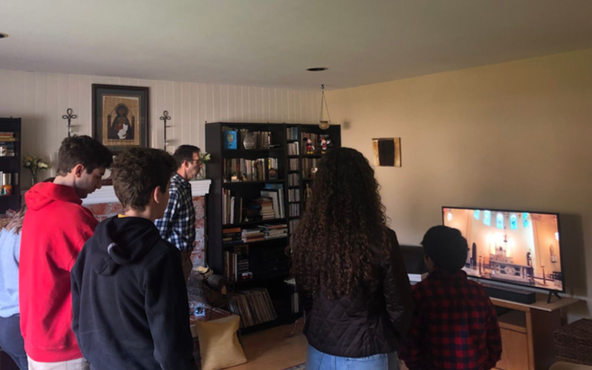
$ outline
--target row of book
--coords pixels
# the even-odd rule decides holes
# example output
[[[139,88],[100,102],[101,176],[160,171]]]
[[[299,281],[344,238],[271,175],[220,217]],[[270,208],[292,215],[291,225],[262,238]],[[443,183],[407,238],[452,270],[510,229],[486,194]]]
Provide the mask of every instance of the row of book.
[[[243,281],[252,279],[253,275],[250,271],[249,258],[249,245],[242,245],[240,246],[235,246],[232,251],[224,251],[224,259],[225,267],[224,274],[227,279],[231,281]]]
[[[277,319],[277,315],[267,289],[263,288],[252,288],[252,289],[237,291],[232,297],[229,302],[228,307],[231,312],[240,316],[241,320],[241,327],[244,328],[260,324]]]
[[[300,204],[298,203],[291,203],[289,209],[289,213],[290,217],[296,217],[300,216]]]
[[[299,155],[299,143],[297,142],[293,142],[295,143],[288,143],[287,147],[288,149],[288,155]]]
[[[286,127],[286,132],[287,140],[299,140],[298,127],[288,127],[287,129]]]
[[[227,189],[223,189],[222,200],[222,218],[223,224],[233,224],[245,222],[285,218],[284,197],[283,184],[265,184],[265,187],[259,191],[260,197],[254,199],[246,200],[237,192]]]
[[[233,158],[224,159],[224,179],[226,182],[237,181],[261,181],[277,179],[278,162],[277,158],[261,158],[257,159]],[[268,171],[265,170],[267,166]]]
[[[298,158],[293,158],[289,159],[289,170],[292,171],[298,171],[300,168],[300,163]]]
[[[300,200],[300,189],[289,189],[288,192],[288,201],[291,202],[299,202]]]
[[[300,174],[296,173],[292,173],[294,174],[289,174],[288,179],[288,186],[299,186],[300,184]]]

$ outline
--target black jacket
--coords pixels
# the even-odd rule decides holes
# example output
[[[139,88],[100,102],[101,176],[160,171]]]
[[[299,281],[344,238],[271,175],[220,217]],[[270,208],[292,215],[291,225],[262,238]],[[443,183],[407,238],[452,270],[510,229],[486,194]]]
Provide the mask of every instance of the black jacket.
[[[192,353],[193,343],[189,325],[189,312],[186,288],[182,273],[180,252],[171,244],[163,240],[154,224],[147,219],[132,217],[119,218],[115,216],[98,224],[94,235],[85,244],[71,272],[73,316],[73,328],[80,348],[84,356],[95,370],[176,370],[197,369]]]
[[[321,352],[340,357],[364,357],[397,351],[405,335],[411,320],[412,308],[411,288],[395,232],[389,229],[389,236],[391,247],[391,257],[376,263],[380,278],[366,285],[361,284],[350,296],[332,300],[322,294],[309,300],[304,299],[303,304],[307,317],[304,332],[310,345]]]

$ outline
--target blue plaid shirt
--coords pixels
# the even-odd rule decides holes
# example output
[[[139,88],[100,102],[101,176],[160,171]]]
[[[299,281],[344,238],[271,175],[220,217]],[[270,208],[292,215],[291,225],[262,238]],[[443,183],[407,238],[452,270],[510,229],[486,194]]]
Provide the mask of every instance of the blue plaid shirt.
[[[195,238],[195,226],[196,218],[193,203],[190,183],[184,179],[178,174],[174,174],[171,179],[170,190],[170,199],[162,219],[155,220],[155,224],[159,231],[162,238],[168,241],[177,247],[181,252],[188,252],[193,250]]]

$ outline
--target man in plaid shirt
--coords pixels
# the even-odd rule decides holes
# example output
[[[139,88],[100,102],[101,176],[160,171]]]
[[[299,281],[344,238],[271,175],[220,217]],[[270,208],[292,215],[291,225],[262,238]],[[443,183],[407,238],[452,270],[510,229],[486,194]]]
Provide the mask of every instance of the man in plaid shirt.
[[[165,212],[163,218],[155,221],[155,224],[163,238],[177,247],[181,252],[183,265],[182,266],[185,280],[187,280],[192,269],[191,254],[194,247],[195,237],[195,223],[196,219],[189,180],[195,177],[201,168],[200,151],[198,147],[190,145],[182,145],[177,149],[173,155],[177,163],[177,172],[172,176],[169,190],[170,198]]]
[[[467,275],[462,269],[466,261],[468,250],[467,242],[458,230],[443,226],[435,226],[426,233],[422,242],[426,260],[430,273],[427,279],[413,286],[413,295],[415,306],[412,324],[406,341],[400,354],[409,370],[442,370],[446,369],[463,370],[490,370],[499,361],[502,353],[501,338],[495,309],[483,287],[477,283],[467,279]]]

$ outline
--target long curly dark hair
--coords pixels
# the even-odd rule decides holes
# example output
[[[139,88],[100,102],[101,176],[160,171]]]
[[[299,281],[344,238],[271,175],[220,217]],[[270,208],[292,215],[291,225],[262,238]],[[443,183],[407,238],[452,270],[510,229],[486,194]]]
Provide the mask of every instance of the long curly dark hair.
[[[359,152],[350,148],[336,148],[328,152],[320,162],[312,188],[312,194],[292,241],[293,255],[292,273],[296,279],[298,285],[314,296],[325,294],[331,299],[350,295],[354,287],[370,282],[376,278],[376,262],[387,255],[387,234],[385,208],[382,204],[379,192],[380,187],[374,176],[374,171],[365,157]]]

